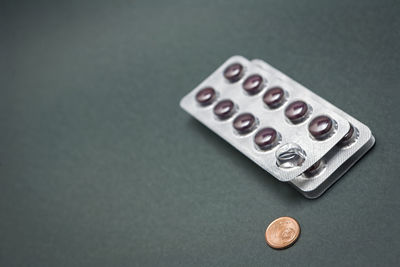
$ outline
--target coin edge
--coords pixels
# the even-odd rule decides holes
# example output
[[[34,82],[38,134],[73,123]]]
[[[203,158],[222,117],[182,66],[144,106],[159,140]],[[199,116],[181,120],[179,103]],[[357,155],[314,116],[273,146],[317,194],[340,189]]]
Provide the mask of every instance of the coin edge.
[[[267,228],[265,232],[265,239],[267,244],[272,248],[278,250],[280,250],[288,248],[295,244],[300,236],[301,232],[301,228],[300,225],[297,220],[291,217],[287,216],[283,216],[278,218],[277,218],[270,223]],[[280,220],[284,219],[287,218],[290,220],[294,221],[297,226],[299,230],[295,238],[292,242],[285,246],[277,246],[269,242],[267,236],[268,229],[277,221]]]

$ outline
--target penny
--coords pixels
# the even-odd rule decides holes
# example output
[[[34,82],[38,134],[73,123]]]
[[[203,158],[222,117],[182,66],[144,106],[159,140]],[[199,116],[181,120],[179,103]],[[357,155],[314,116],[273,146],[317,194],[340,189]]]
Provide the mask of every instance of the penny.
[[[199,91],[196,95],[196,99],[198,103],[204,106],[207,105],[211,104],[214,100],[216,96],[216,94],[215,90],[211,87],[206,87]]]
[[[231,82],[234,82],[239,81],[243,74],[243,67],[241,64],[237,63],[234,63],[230,65],[224,70],[224,77]]]
[[[266,231],[265,235],[267,244],[271,247],[275,249],[283,249],[288,247],[295,243],[298,238],[300,234],[300,227],[297,221],[290,217],[281,217],[271,222]]]
[[[243,84],[243,88],[248,94],[252,95],[256,94],[262,89],[263,85],[263,79],[260,75],[256,74],[251,76],[250,76],[245,80]]]

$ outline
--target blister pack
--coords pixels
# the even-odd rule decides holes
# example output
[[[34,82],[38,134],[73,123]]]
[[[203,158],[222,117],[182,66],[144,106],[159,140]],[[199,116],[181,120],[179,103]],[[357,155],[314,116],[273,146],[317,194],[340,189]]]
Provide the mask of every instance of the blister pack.
[[[330,185],[327,181],[340,166],[355,154],[355,149],[360,150],[367,142],[363,141],[369,137],[364,131],[365,127],[371,136],[369,129],[309,90],[261,60],[250,61],[240,56],[234,56],[229,59],[191,92],[181,99],[181,107],[279,180],[286,182],[290,181],[305,196],[311,198],[316,197]],[[339,151],[340,157],[336,156]]]

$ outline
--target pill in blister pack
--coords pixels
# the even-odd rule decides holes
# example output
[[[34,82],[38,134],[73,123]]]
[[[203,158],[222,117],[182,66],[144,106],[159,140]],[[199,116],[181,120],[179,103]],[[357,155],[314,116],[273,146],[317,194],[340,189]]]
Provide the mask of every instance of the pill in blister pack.
[[[279,180],[284,181],[289,181],[307,197],[313,197],[322,186],[327,178],[319,180],[313,183],[304,183],[301,178],[313,179],[323,173],[328,174],[326,164],[328,155],[337,148],[339,142],[343,142],[354,127],[343,115],[340,110],[329,104],[321,98],[277,70],[259,60],[250,61],[240,56],[234,56],[229,59],[190,93],[181,99],[181,107]]]

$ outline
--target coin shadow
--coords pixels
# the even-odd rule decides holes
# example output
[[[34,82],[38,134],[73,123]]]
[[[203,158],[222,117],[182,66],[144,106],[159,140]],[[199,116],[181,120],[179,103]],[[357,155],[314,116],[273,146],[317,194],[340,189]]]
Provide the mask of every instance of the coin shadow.
[[[189,128],[194,128],[197,133],[206,137],[205,139],[213,146],[223,153],[224,157],[229,157],[237,168],[245,169],[248,174],[245,179],[252,179],[265,189],[266,193],[274,195],[277,198],[292,205],[300,205],[304,201],[310,201],[305,198],[294,188],[287,183],[281,182],[260,167],[235,148],[228,143],[223,139],[205,126],[193,118],[190,118],[187,123]]]

